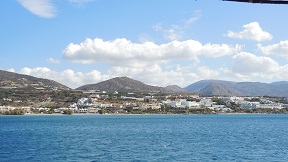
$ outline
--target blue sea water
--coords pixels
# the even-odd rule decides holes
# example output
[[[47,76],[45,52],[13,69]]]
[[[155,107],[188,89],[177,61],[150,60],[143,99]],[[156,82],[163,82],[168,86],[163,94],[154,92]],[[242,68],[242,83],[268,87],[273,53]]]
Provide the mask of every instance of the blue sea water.
[[[100,161],[200,161],[287,161],[288,157],[288,115],[270,115],[260,114],[258,115],[118,115],[64,116],[0,116],[0,161]]]

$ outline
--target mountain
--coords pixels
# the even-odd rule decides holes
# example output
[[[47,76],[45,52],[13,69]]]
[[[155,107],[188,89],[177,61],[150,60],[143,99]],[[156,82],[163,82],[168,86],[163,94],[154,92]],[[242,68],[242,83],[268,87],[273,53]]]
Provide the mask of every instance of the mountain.
[[[242,96],[243,94],[239,91],[232,88],[222,83],[216,82],[212,82],[214,83],[209,84],[204,88],[199,91],[200,94],[212,96],[215,95],[234,96]]]
[[[70,89],[70,88],[55,81],[47,79],[39,78],[27,75],[20,74],[6,71],[0,70],[0,88],[8,89],[15,88],[27,88],[40,89],[49,90],[54,89],[65,90]]]
[[[203,80],[196,82],[184,88],[185,89],[188,91],[197,92],[198,92],[203,89],[207,86],[212,83],[221,83],[228,86],[231,86],[237,83],[235,82],[226,81],[220,80]]]
[[[164,88],[162,87],[153,86],[145,84],[137,80],[132,79],[127,77],[117,77],[95,84],[88,84],[80,87],[75,90],[95,90],[113,92],[113,91],[124,92],[159,92],[168,93],[182,92],[187,91],[177,86],[168,86]]]
[[[269,83],[272,85],[287,85],[288,83],[288,81],[281,81],[277,82]]]
[[[178,93],[183,93],[188,92],[188,91],[176,85],[170,85],[163,88],[167,90],[165,91]]]
[[[288,97],[288,82],[284,81],[280,82],[276,82],[268,84],[269,83],[253,82],[235,82],[219,80],[203,80],[192,84],[184,88],[185,89],[192,92],[196,92],[205,95],[217,95],[238,96],[273,96],[284,97]]]
[[[163,88],[154,86],[147,85],[139,81],[131,79],[127,77],[118,77],[111,79],[95,84],[88,84],[80,87],[75,90],[92,90],[107,91],[111,92],[115,91],[124,92],[141,92],[146,91],[144,92],[160,91],[162,90],[163,92]]]

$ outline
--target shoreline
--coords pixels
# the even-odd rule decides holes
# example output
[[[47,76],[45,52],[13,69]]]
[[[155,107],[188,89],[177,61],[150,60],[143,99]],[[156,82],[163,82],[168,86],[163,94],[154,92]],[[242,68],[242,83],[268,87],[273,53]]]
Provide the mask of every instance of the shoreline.
[[[0,116],[132,116],[149,115],[257,115],[255,114],[264,115],[271,115],[273,114],[265,113],[227,113],[209,114],[133,114],[115,113],[108,113],[104,114],[92,113],[79,113],[67,114],[53,113],[51,114],[32,114],[14,115],[6,115],[0,114]],[[283,114],[274,114],[277,115],[285,115],[285,113],[281,113]]]

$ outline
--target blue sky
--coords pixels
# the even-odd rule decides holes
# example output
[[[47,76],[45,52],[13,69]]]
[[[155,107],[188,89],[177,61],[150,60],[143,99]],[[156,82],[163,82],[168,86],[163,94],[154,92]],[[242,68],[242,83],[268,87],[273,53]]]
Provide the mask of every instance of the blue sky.
[[[287,80],[288,74],[288,23],[287,19],[288,11],[288,5],[277,5],[225,2],[218,0],[200,0],[196,1],[186,0],[139,0],[135,1],[129,0],[3,0],[0,9],[1,14],[0,43],[1,62],[0,69],[55,80],[72,88],[76,88],[85,84],[95,83],[119,76],[127,76],[145,83],[158,86],[177,85],[184,87],[190,84],[203,79],[220,79],[234,81],[250,81],[271,82],[283,80]]]

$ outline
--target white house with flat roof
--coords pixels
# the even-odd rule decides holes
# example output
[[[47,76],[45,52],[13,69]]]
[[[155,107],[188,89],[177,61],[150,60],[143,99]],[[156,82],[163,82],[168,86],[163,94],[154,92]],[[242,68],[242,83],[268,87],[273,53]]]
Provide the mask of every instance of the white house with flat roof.
[[[193,102],[189,101],[185,101],[181,102],[181,106],[182,105],[186,107],[191,108],[199,107],[200,105],[200,104],[194,101]]]

